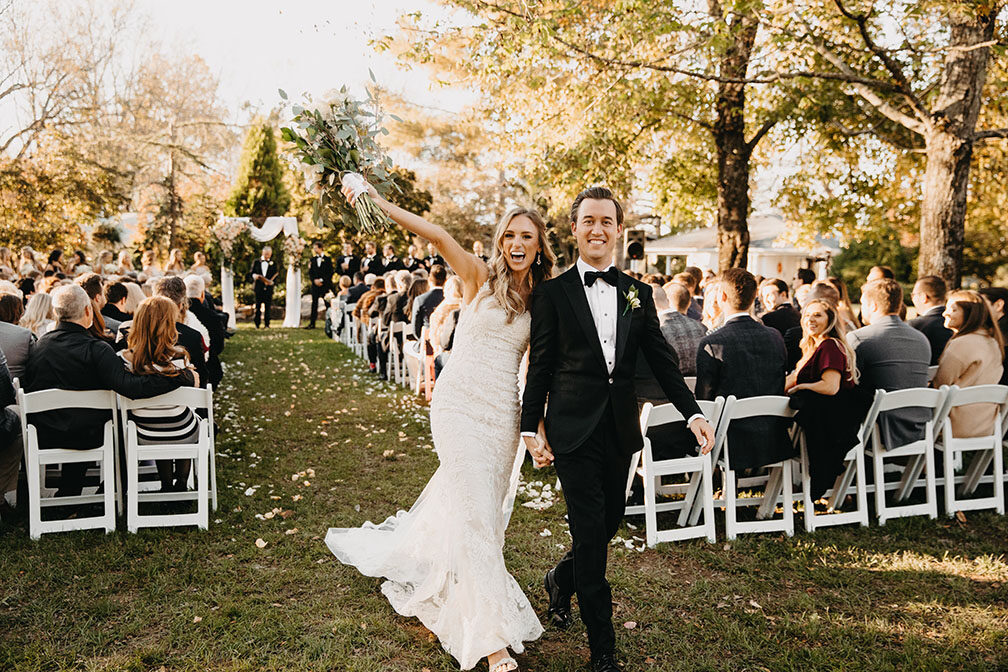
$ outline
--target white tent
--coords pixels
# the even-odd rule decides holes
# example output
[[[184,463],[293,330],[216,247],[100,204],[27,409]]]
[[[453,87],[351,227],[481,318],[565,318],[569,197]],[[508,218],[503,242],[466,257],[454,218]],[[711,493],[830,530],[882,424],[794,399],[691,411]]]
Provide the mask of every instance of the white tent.
[[[812,246],[795,246],[783,241],[789,224],[777,214],[754,214],[749,217],[750,246],[748,256],[748,270],[756,275],[781,278],[790,281],[799,267],[816,268],[818,277],[825,277],[830,258],[841,250],[835,240],[817,237]],[[707,227],[664,237],[646,243],[646,253],[648,264],[664,271],[673,257],[686,257],[687,265],[716,270],[718,266],[717,227]]]

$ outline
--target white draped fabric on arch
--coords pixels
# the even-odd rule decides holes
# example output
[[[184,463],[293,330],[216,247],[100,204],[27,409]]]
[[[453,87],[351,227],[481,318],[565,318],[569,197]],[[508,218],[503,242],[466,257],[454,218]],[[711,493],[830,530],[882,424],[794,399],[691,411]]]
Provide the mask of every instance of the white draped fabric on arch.
[[[269,242],[282,233],[286,237],[300,238],[297,217],[276,216],[267,218],[260,227],[256,227],[248,217],[222,217],[222,222],[243,224],[253,239],[258,242]],[[300,325],[301,309],[301,279],[299,266],[287,259],[285,316],[282,326],[295,328]],[[235,327],[234,271],[225,262],[221,269],[221,299],[223,308],[229,315],[229,327]],[[280,258],[282,250],[274,250],[275,258]]]

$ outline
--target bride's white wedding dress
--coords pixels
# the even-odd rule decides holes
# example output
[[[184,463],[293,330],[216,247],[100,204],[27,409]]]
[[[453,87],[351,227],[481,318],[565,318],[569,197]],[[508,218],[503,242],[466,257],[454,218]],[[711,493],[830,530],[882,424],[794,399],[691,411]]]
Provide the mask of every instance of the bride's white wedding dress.
[[[525,594],[505,566],[502,550],[513,497],[512,475],[519,449],[519,420],[518,373],[529,339],[529,315],[525,312],[508,325],[505,311],[485,288],[460,314],[451,356],[437,380],[430,408],[431,430],[440,465],[411,509],[397,513],[377,526],[369,522],[360,528],[330,528],[325,543],[341,562],[357,567],[364,575],[387,578],[381,589],[398,613],[421,620],[465,671],[472,668],[483,657],[505,647],[522,653],[524,641],[537,639],[544,631]]]

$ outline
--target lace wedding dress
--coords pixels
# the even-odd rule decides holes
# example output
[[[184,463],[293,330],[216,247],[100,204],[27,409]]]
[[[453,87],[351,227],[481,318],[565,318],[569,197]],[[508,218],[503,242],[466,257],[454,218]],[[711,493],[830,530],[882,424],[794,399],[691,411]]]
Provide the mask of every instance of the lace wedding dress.
[[[397,513],[379,525],[368,522],[361,528],[330,528],[325,543],[341,562],[352,565],[367,576],[386,577],[381,590],[399,614],[420,619],[464,670],[472,669],[482,657],[506,647],[522,653],[524,641],[537,639],[544,631],[525,594],[505,566],[502,550],[516,483],[515,465],[520,463],[518,373],[529,339],[529,316],[525,312],[508,325],[505,311],[484,287],[476,298],[460,314],[452,354],[437,381],[430,406],[431,430],[440,465],[411,509]]]

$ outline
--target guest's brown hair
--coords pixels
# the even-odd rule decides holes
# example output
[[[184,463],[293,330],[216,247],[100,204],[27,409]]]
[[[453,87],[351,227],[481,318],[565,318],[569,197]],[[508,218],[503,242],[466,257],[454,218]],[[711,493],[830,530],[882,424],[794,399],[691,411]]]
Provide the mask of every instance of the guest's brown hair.
[[[862,287],[862,302],[866,298],[887,314],[898,314],[903,303],[903,290],[897,281],[889,278],[871,281]]]
[[[733,309],[742,311],[747,310],[753,305],[757,291],[757,284],[754,276],[743,268],[730,268],[720,273],[721,288],[726,294],[729,306]]]
[[[99,274],[91,272],[78,277],[75,282],[85,290],[90,298],[93,300],[103,293],[104,285],[102,278]]]
[[[24,312],[24,305],[22,299],[12,294],[4,294],[0,296],[0,322],[14,324],[18,324]]]
[[[976,332],[985,331],[998,343],[999,349],[1004,350],[1004,339],[997,322],[993,317],[990,305],[986,298],[978,292],[971,290],[958,290],[951,293],[948,298],[948,303],[957,305],[964,315],[962,324],[955,332],[953,338]]]
[[[186,352],[177,346],[178,334],[176,324],[178,317],[178,306],[165,296],[154,296],[146,299],[140,304],[134,316],[127,339],[132,366],[135,373],[175,376],[181,372],[172,365],[171,361],[181,357],[187,361]]]
[[[946,301],[947,287],[945,282],[941,277],[934,275],[926,275],[918,278],[916,282],[927,295],[929,297],[937,301],[942,302]]]

